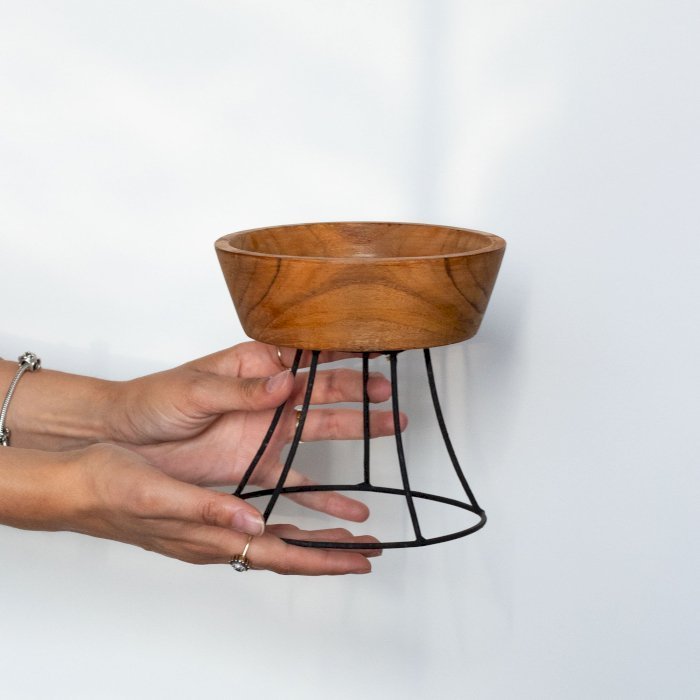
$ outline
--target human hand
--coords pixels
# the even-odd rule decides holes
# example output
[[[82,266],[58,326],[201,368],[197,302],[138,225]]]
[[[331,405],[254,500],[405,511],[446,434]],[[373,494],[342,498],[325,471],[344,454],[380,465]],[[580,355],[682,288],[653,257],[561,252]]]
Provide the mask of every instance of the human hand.
[[[307,377],[302,372],[294,379],[285,367],[292,364],[294,350],[284,349],[281,361],[274,347],[255,342],[248,342],[166,371],[116,385],[114,420],[112,430],[118,442],[144,456],[153,464],[175,478],[197,484],[232,484],[238,482],[253,458],[276,407],[291,398],[277,431],[254,475],[254,484],[264,487],[274,487],[281,471],[280,452],[293,435],[295,420],[292,406],[302,401]],[[363,433],[362,411],[356,409],[324,408],[309,411],[304,428],[303,441],[362,438]],[[362,401],[361,372],[345,369],[319,370],[313,389],[312,405]],[[307,506],[347,520],[362,521],[368,517],[365,504],[337,493],[317,492],[295,495],[294,499]],[[372,373],[368,386],[370,400],[374,403],[386,401],[391,394],[390,383],[380,374]],[[374,437],[394,433],[391,411],[372,411],[370,433]],[[297,471],[291,470],[285,484],[296,486],[313,483]],[[322,353],[320,362],[330,362],[349,355],[339,353]],[[407,423],[402,414],[402,428]]]
[[[367,573],[372,569],[367,557],[380,553],[372,550],[336,551],[304,548],[287,545],[280,537],[364,543],[376,543],[376,539],[368,536],[354,537],[343,529],[305,532],[288,525],[271,526],[263,533],[264,524],[260,515],[251,505],[238,498],[176,480],[148,464],[146,460],[133,452],[114,445],[98,444],[81,450],[66,452],[47,452],[20,449],[4,450],[0,456],[0,522],[25,529],[68,530],[123,542],[191,563],[224,563],[243,551],[249,535],[254,535],[247,555],[253,568],[266,569],[280,573],[313,575],[328,574]]]

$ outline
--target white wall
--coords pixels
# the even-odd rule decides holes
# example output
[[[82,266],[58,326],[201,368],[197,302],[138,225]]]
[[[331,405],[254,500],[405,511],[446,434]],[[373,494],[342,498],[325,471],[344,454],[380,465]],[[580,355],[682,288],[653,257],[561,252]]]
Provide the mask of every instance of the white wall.
[[[436,353],[447,417],[468,474],[491,519],[474,537],[422,550],[386,552],[371,576],[316,580],[190,566],[117,544],[71,535],[0,530],[0,695],[10,698],[176,698],[252,696],[266,698],[689,698],[698,696],[697,413],[699,337],[697,203],[700,101],[697,85],[699,10],[695,1],[562,0],[209,2],[4,2],[0,2],[0,206],[2,322],[0,356],[35,350],[47,366],[119,378],[167,367],[243,339],[212,250],[218,235],[251,226],[319,220],[380,219],[446,223],[494,231],[510,243],[483,329],[475,340]],[[406,409],[414,418],[406,443],[418,480],[431,477],[435,462],[416,358],[408,358]],[[308,461],[344,460],[342,446],[309,446]]]

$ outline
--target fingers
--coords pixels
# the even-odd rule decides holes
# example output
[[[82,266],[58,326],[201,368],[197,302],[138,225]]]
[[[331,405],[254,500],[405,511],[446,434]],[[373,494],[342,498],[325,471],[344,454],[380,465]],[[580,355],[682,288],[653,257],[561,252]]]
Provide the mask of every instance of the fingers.
[[[362,439],[364,435],[364,420],[362,411],[355,409],[319,409],[308,411],[301,439],[305,442],[332,440],[349,440]],[[391,411],[371,411],[370,416],[370,437],[390,436],[394,434],[393,415]],[[400,424],[402,432],[406,428],[408,421],[406,414],[400,412]],[[295,431],[295,422],[290,422],[288,428],[288,441],[293,438]]]
[[[364,574],[372,571],[367,556],[376,556],[382,550],[337,550],[301,547],[287,544],[279,536],[302,540],[331,541],[365,544],[377,542],[375,538],[368,536],[354,536],[346,530],[336,529],[313,532],[301,530],[293,526],[271,525],[265,534],[251,539],[246,555],[252,569],[264,569],[283,574],[316,575]],[[211,526],[195,526],[188,522],[165,521],[147,542],[134,542],[149,550],[195,564],[229,563],[234,556],[242,554],[250,537],[233,531]]]
[[[204,525],[233,529],[246,534],[257,536],[264,532],[265,526],[262,516],[253,506],[242,499],[226,494],[184,483],[163,475],[163,478],[146,483],[134,499],[135,510],[142,517],[178,520]]]
[[[283,368],[288,368],[292,367],[297,351],[296,349],[264,345],[271,359]],[[333,351],[322,351],[319,356],[319,363],[324,364],[354,357],[358,357],[358,355],[353,353]],[[304,368],[309,366],[312,358],[312,351],[303,351],[300,361],[299,367]]]
[[[348,369],[323,370],[316,374],[312,394],[311,403],[316,404],[324,404],[348,402],[362,402],[363,395],[362,372]],[[388,400],[391,395],[391,383],[381,372],[370,372],[368,386],[369,401],[373,403],[379,403]],[[303,375],[295,377],[295,388],[292,396],[294,401],[301,401],[305,392],[307,376]]]
[[[356,522],[364,522],[369,516],[369,509],[364,503],[334,491],[317,491],[292,494],[285,494],[287,498],[305,507],[345,520]],[[284,486],[288,487],[311,486],[317,483],[293,469],[287,475]],[[271,473],[266,474],[264,480],[259,484],[265,488],[275,488],[282,467],[278,465],[278,469]]]
[[[249,341],[211,354],[187,363],[185,367],[202,372],[207,372],[224,376],[255,377],[271,376],[283,370],[291,368],[297,351],[292,348],[286,348],[269,345],[255,341]],[[319,357],[319,362],[323,364],[345,359],[362,357],[360,353],[353,353],[329,351],[322,351]],[[299,365],[302,369],[309,366],[312,355],[311,351],[304,351]],[[370,358],[378,357],[379,353],[371,353]]]
[[[201,371],[231,376],[256,377],[271,375],[292,366],[297,350],[290,348],[280,348],[255,341],[250,341],[211,354],[188,363],[185,365]],[[350,353],[330,352],[322,352],[319,359],[320,363],[326,363],[358,356]],[[300,364],[300,368],[309,367],[312,351],[304,351]]]
[[[294,378],[287,369],[283,369],[278,357],[276,363],[270,361],[270,351],[277,357],[277,348],[257,343],[242,345],[253,345],[249,352],[256,351],[263,354],[263,361],[257,363],[258,376],[247,374],[247,369],[240,367],[243,378],[220,373],[223,352],[189,364],[186,388],[190,409],[203,418],[236,410],[263,410],[278,407],[292,395],[294,401],[301,401],[306,388],[307,374],[303,373]],[[358,402],[363,400],[362,372],[348,369],[322,370],[316,374],[312,398],[313,404],[326,404],[344,402]],[[386,401],[391,395],[391,385],[388,379],[378,372],[371,372],[367,386],[370,402],[375,403]],[[322,360],[329,361],[351,356],[347,353],[321,353]],[[216,356],[221,356],[217,365]]]
[[[62,526],[66,529],[124,542],[192,563],[228,562],[237,554],[242,553],[249,536],[237,530],[242,518],[244,525],[243,530],[252,534],[262,532],[259,515],[252,506],[235,497],[180,482],[165,475],[128,450],[111,445],[96,445],[70,454],[67,467],[71,471],[70,484],[76,495],[70,516]],[[366,557],[357,552],[318,550],[290,546],[272,534],[266,533],[253,538],[247,554],[254,567],[290,574],[320,575],[325,574],[366,573],[372,569]],[[333,541],[324,537],[366,544],[372,539],[353,537],[344,530],[316,535],[323,541]],[[302,540],[312,536],[295,528],[283,531]],[[248,528],[241,513],[259,518],[255,528]]]
[[[317,575],[363,574],[372,571],[367,556],[375,556],[382,550],[337,550],[301,547],[288,544],[279,537],[304,540],[348,542],[363,544],[377,542],[375,538],[368,536],[353,536],[349,531],[340,529],[313,531],[305,531],[290,525],[271,525],[264,535],[252,538],[246,554],[252,569],[266,569],[280,574]],[[249,538],[238,533],[215,527],[192,528],[189,524],[175,523],[156,540],[153,548],[162,553],[194,564],[229,563],[233,557],[243,553]]]
[[[355,536],[348,530],[344,528],[337,528],[305,531],[291,524],[269,525],[268,531],[279,538],[313,542],[350,543],[358,544],[360,543],[379,544],[379,540],[375,537],[370,535]],[[382,555],[383,549],[374,547],[365,549],[355,549],[351,551],[359,553],[366,557],[376,557]]]
[[[291,373],[285,370],[268,377],[256,378],[237,378],[197,371],[193,374],[189,387],[191,400],[195,407],[204,416],[208,416],[238,410],[262,410],[274,408],[285,402],[294,388],[294,383]]]
[[[266,569],[282,574],[321,575],[336,575],[352,573],[360,574],[369,573],[372,567],[365,554],[356,551],[309,548],[290,545],[279,539],[276,535],[303,540],[310,540],[315,537],[317,541],[342,541],[362,543],[377,540],[368,536],[360,537],[352,536],[347,530],[305,531],[290,525],[270,526],[271,532],[253,540],[249,549],[248,556],[253,569]]]

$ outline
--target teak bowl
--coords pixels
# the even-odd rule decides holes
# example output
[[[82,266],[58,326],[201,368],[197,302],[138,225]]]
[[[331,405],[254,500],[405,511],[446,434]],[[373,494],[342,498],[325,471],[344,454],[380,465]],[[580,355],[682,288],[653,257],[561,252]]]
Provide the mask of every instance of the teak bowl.
[[[336,222],[269,227],[229,234],[216,241],[216,250],[230,294],[245,332],[254,339],[277,346],[317,350],[338,350],[356,352],[401,350],[439,346],[467,340],[477,332],[488,303],[505,249],[505,240],[495,235],[466,229],[422,224],[379,222]]]

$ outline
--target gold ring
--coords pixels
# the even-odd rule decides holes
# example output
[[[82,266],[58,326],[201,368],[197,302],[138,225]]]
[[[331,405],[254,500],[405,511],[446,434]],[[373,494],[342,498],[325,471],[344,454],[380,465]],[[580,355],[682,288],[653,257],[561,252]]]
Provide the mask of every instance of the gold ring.
[[[228,563],[238,572],[244,572],[249,570],[251,566],[250,562],[246,555],[250,546],[253,536],[249,536],[242,553],[234,556]]]
[[[294,429],[295,435],[298,430],[300,425],[302,413],[302,409],[295,408],[295,427]],[[304,441],[300,439],[299,442],[303,444]]]

